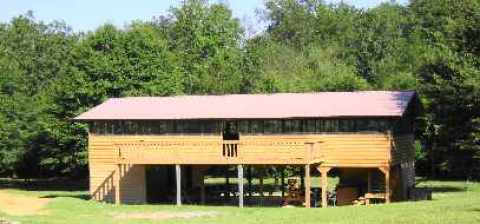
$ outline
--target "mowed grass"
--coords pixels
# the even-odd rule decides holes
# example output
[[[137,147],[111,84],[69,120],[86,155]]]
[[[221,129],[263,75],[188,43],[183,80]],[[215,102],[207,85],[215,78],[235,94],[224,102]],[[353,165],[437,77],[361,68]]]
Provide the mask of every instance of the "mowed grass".
[[[87,192],[81,191],[27,191],[16,189],[8,190],[13,194],[21,194],[36,197],[47,197],[52,199],[39,215],[19,216],[10,216],[0,211],[0,219],[20,223],[165,223],[227,223],[231,224],[238,223],[244,224],[253,223],[283,223],[287,224],[298,223],[439,223],[480,223],[480,183],[456,181],[426,181],[419,185],[429,187],[434,191],[433,200],[429,201],[391,203],[387,205],[383,204],[368,206],[347,206],[322,209],[318,208],[307,209],[303,208],[284,208],[250,207],[240,209],[236,207],[214,206],[185,206],[177,207],[173,205],[117,205],[102,203],[84,199]],[[170,213],[193,212],[215,212],[216,216],[185,219],[178,218],[158,220],[138,219],[120,219],[115,217],[120,214],[165,212]]]

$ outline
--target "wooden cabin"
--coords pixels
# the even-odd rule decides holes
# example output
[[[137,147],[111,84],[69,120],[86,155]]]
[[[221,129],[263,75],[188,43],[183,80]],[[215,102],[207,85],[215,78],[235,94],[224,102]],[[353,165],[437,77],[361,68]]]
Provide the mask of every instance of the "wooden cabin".
[[[222,166],[236,166],[238,173],[238,204],[243,207],[244,195],[244,166],[300,166],[304,171],[304,198],[306,207],[310,207],[311,175],[321,175],[321,206],[327,207],[327,174],[336,169],[342,183],[358,181],[363,183],[360,197],[383,199],[387,202],[406,198],[409,190],[414,184],[414,123],[419,104],[415,92],[407,91],[360,91],[356,92],[334,92],[218,95],[206,96],[140,97],[111,98],[74,119],[89,124],[88,149],[91,197],[96,200],[120,203],[144,203],[148,202],[147,189],[147,168],[156,165],[170,166],[158,177],[160,183],[174,182],[174,200],[179,206],[182,202],[185,183],[196,186],[204,201],[204,178],[209,167]],[[153,189],[162,193],[162,183]],[[375,184],[380,186],[381,192],[372,190]],[[339,193],[343,190],[338,189],[337,197],[349,198]]]

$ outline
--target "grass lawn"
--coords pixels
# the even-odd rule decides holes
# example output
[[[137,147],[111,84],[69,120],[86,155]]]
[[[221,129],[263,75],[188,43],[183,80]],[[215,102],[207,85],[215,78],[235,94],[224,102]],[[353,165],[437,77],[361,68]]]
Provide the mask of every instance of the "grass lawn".
[[[35,198],[44,197],[52,199],[37,215],[21,215],[13,216],[0,210],[0,224],[3,220],[13,223],[156,223],[227,223],[231,224],[238,223],[246,224],[251,223],[284,223],[288,224],[299,223],[480,223],[480,183],[453,181],[426,181],[420,185],[431,187],[434,192],[432,201],[408,202],[355,207],[351,206],[336,207],[324,209],[318,208],[307,209],[303,208],[283,208],[249,207],[241,209],[235,207],[215,206],[188,206],[176,207],[172,205],[117,205],[96,202],[85,199],[86,191],[29,191],[17,189],[2,190],[10,194]],[[154,219],[120,218],[121,215],[136,213],[147,214],[154,214],[161,212],[168,214],[179,214],[189,212],[212,214],[214,216],[185,218]]]

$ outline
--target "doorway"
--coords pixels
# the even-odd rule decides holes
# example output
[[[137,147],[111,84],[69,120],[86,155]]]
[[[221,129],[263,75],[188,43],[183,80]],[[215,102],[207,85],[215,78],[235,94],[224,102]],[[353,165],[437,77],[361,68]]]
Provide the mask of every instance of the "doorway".
[[[239,134],[236,122],[231,121],[227,121],[224,126],[223,135],[223,141],[224,139],[223,148],[223,156],[226,157],[237,157],[238,155],[238,143],[234,141],[239,141]]]

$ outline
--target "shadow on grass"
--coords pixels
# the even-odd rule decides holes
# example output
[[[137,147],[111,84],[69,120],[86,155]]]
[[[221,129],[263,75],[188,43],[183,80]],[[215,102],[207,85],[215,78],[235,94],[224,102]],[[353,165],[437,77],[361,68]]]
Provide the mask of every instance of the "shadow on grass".
[[[82,193],[82,191],[88,191],[88,180],[81,180],[59,179],[60,178],[52,179],[34,179],[28,180],[20,179],[2,178],[0,181],[0,187],[5,188],[22,190],[27,191],[31,191],[46,192],[51,191],[56,192],[42,197],[45,198],[66,197],[70,197],[88,200],[91,197],[86,193]]]
[[[432,180],[425,178],[417,178],[416,181],[417,188],[424,189],[428,189],[434,193],[440,193],[459,192],[463,192],[467,191],[467,188],[463,186],[451,186],[451,184],[446,183],[442,183],[442,181],[447,181],[451,182],[456,181],[454,182],[463,181],[465,180],[449,179],[434,179],[433,181],[437,182],[433,184],[427,182],[432,181]]]
[[[89,194],[85,193],[78,194],[64,193],[60,193],[56,194],[50,194],[40,197],[41,198],[75,198],[83,200],[90,200],[91,198]]]
[[[429,186],[427,187],[419,187],[421,188],[425,188],[429,189],[434,193],[441,193],[458,192],[465,192],[466,190],[465,188],[461,187],[443,186]]]
[[[473,208],[475,209],[470,209],[467,211],[475,212],[479,212],[480,214],[480,208]]]

